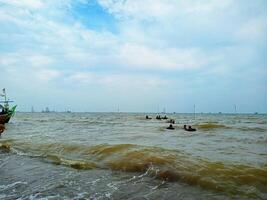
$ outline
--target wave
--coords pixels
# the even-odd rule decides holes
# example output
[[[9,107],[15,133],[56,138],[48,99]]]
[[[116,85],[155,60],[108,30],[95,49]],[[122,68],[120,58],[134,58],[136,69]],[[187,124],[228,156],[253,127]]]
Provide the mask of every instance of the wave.
[[[200,129],[221,129],[219,128],[227,129],[231,128],[231,127],[220,124],[214,123],[203,123],[205,124],[200,124],[196,126]]]
[[[197,128],[200,129],[204,130],[219,129],[233,129],[242,131],[246,131],[261,132],[266,132],[266,129],[265,128],[257,127],[235,127],[227,126],[222,124],[214,123],[205,123],[197,125]]]
[[[12,140],[2,140],[0,143],[0,152],[6,153],[10,152],[11,146],[11,144]]]
[[[265,166],[261,167],[242,165],[237,165],[218,162],[214,162],[193,157],[180,151],[171,150],[155,147],[151,147],[129,144],[120,144],[114,145],[104,144],[93,146],[55,143],[49,144],[40,144],[26,143],[14,141],[0,141],[0,149],[5,149],[12,152],[25,152],[29,155],[38,155],[45,161],[54,164],[68,166],[79,170],[102,169],[108,169],[129,172],[136,172],[145,173],[149,176],[167,181],[181,181],[191,185],[199,186],[206,189],[223,192],[232,195],[238,194],[248,195],[252,198],[260,198],[267,190],[267,170]],[[249,187],[254,189],[248,190]]]
[[[239,127],[238,129],[242,131],[246,131],[257,132],[266,132],[267,130],[265,128],[255,127]]]

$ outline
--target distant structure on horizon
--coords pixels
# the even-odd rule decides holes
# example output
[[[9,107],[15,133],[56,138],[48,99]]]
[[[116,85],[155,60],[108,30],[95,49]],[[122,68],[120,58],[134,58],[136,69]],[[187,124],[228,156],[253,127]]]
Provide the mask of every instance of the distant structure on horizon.
[[[194,121],[196,117],[196,105],[194,104],[193,108],[194,106]]]
[[[50,111],[48,107],[46,107],[45,110],[42,110],[42,113],[49,113]]]
[[[166,108],[164,106],[163,110],[163,114],[166,114]]]
[[[67,113],[71,113],[71,110],[69,109],[65,109],[65,111],[63,112]]]

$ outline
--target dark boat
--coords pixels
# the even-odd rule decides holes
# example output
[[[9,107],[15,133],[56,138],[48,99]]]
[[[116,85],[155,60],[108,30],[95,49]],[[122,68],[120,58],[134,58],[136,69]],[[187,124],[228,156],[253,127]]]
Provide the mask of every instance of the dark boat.
[[[0,124],[3,124],[8,123],[11,117],[12,116],[10,116],[7,114],[0,114]]]
[[[0,103],[3,103],[1,104],[0,105],[0,124],[3,124],[8,123],[12,116],[14,116],[17,105],[14,106],[10,108],[9,106],[9,102],[14,102],[7,99],[5,89],[3,89],[3,94],[0,94],[0,96],[4,97],[4,101],[0,101]]]

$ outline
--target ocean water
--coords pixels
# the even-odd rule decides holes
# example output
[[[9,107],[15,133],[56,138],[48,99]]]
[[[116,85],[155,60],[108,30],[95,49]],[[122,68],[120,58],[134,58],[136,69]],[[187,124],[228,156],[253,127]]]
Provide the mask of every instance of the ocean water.
[[[0,199],[142,199],[267,199],[267,115],[197,114],[195,119],[191,114],[168,114],[168,117],[175,119],[174,130],[167,130],[168,123],[164,120],[155,120],[155,114],[148,114],[154,119],[148,120],[144,119],[146,114],[126,113],[17,113],[10,123],[6,125],[6,130],[0,139]],[[189,124],[198,129],[196,132],[188,132],[183,130],[183,124]]]

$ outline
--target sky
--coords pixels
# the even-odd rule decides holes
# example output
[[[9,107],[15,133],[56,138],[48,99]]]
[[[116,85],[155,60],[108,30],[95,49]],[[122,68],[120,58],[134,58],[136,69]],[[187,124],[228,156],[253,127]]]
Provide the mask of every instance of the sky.
[[[49,106],[50,110],[62,111],[69,110],[80,112],[116,112],[118,108],[122,112],[156,112],[165,110],[169,112],[193,112],[195,103],[197,112],[234,112],[235,104],[239,113],[267,113],[267,0],[261,0],[152,0],[0,0],[0,88],[5,88],[9,98],[15,101],[20,111],[30,111],[32,106],[37,112]]]

